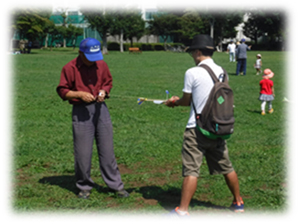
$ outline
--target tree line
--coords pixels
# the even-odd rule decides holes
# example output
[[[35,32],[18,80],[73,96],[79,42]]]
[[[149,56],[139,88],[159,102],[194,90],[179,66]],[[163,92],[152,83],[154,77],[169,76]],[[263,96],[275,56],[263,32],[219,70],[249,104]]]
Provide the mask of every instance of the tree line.
[[[202,33],[209,34],[214,37],[215,44],[220,44],[224,38],[235,38],[237,31],[235,27],[243,22],[243,18],[244,14],[249,15],[249,19],[244,23],[244,34],[256,43],[260,37],[266,35],[269,42],[279,41],[285,39],[285,32],[284,28],[285,20],[283,13],[278,11],[270,12],[263,10],[257,10],[217,11],[207,10],[201,11],[195,8],[173,11],[165,9],[160,9],[149,21],[145,22],[139,9],[109,9],[99,8],[90,10],[82,8],[81,11],[84,17],[85,22],[87,22],[92,30],[96,30],[102,39],[103,53],[107,53],[107,37],[118,35],[120,44],[120,51],[123,51],[123,44],[124,40],[130,40],[131,46],[133,45],[133,38],[139,40],[142,36],[150,34],[160,36],[163,40],[165,49],[167,49],[167,41],[170,36],[175,42],[189,45],[192,38],[195,34]],[[78,36],[83,35],[83,29],[72,25],[72,21],[67,17],[65,11],[60,14],[64,21],[58,27],[50,18],[52,14],[51,10],[37,9],[22,9],[14,12],[11,26],[12,34],[17,31],[21,39],[26,39],[32,41],[38,40],[42,43],[45,39],[45,44],[48,44],[48,37],[50,41],[49,45],[51,48],[55,40],[64,39],[64,47],[66,39],[72,39],[74,46]]]

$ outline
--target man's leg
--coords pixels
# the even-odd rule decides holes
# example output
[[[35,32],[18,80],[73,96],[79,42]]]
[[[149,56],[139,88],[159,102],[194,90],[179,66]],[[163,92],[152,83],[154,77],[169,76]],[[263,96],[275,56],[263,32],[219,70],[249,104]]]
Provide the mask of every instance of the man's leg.
[[[94,126],[93,126],[89,111],[91,109],[92,111],[92,105],[73,105],[73,112],[72,116],[73,122],[73,134],[74,148],[75,166],[76,186],[82,191],[89,191],[93,188],[94,184],[90,176],[91,164],[92,153],[92,149],[94,138]]]
[[[113,140],[113,133],[112,124],[109,112],[107,107],[105,103],[97,103],[97,112],[99,112],[96,130],[96,141],[99,159],[101,174],[104,181],[110,189],[117,191],[122,190],[124,187],[115,157],[114,153]]]
[[[186,129],[184,133],[184,137],[182,149],[182,161],[183,169],[182,174],[184,178],[182,186],[180,203],[179,210],[187,212],[191,200],[196,190],[200,167],[204,156],[204,151],[199,147],[198,136],[199,132],[195,127],[190,129]]]
[[[243,59],[238,59],[236,69],[236,75],[239,75],[239,72],[241,72],[242,60]]]
[[[241,203],[241,199],[239,185],[238,179],[237,175],[235,171],[233,171],[229,173],[224,175],[225,180],[230,190],[233,195],[234,199],[234,201]]]
[[[243,59],[243,75],[246,75],[246,67],[247,67],[246,63],[246,59]]]
[[[196,190],[197,186],[197,180],[198,178],[194,176],[188,176],[184,178],[182,188],[181,195],[181,199],[179,209],[181,211],[188,211],[188,208],[191,200]]]

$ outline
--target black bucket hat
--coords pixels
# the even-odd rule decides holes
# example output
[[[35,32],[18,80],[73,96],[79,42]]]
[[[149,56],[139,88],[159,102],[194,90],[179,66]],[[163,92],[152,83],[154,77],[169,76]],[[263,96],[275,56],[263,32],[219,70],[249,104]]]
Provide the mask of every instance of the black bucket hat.
[[[208,35],[204,34],[197,34],[199,35],[195,35],[193,38],[191,46],[187,49],[187,52],[198,49],[204,49],[215,50],[213,39]]]

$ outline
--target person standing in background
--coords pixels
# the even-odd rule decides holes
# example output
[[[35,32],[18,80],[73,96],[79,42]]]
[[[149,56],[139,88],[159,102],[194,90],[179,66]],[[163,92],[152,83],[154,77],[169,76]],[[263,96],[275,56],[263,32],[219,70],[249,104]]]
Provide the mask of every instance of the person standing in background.
[[[236,51],[237,64],[236,71],[236,76],[238,76],[240,71],[241,67],[243,68],[243,75],[246,75],[246,70],[247,54],[247,50],[250,50],[251,48],[251,46],[247,46],[245,43],[245,39],[243,39],[242,38],[240,46],[239,44]]]
[[[227,50],[229,52],[229,56],[230,62],[235,62],[235,60],[236,46],[233,40],[232,39],[229,45],[228,43]]]

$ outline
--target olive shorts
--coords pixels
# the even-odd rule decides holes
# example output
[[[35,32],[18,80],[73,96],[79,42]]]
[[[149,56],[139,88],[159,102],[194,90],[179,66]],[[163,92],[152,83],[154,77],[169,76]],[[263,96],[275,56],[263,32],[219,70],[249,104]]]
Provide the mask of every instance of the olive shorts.
[[[202,134],[197,128],[187,128],[184,133],[184,138],[182,150],[182,161],[183,165],[182,176],[192,176],[199,177],[200,169],[204,155],[211,175],[216,174],[227,174],[234,171],[232,164],[229,159],[228,153],[228,149],[225,140],[219,139],[215,140],[209,139]]]

